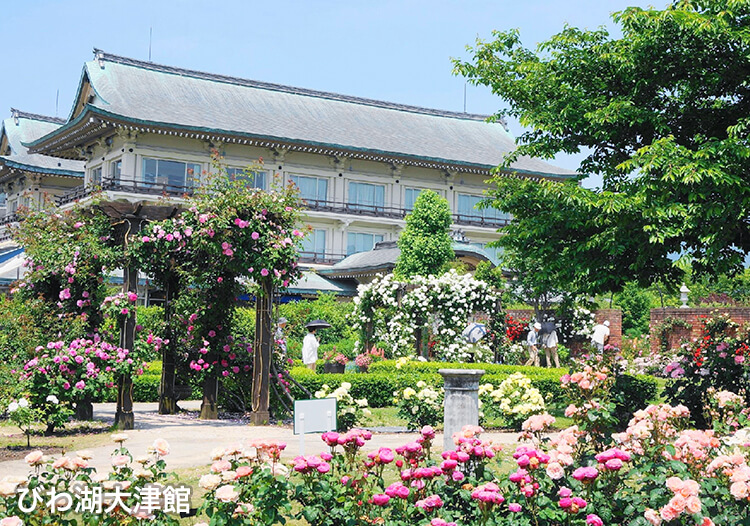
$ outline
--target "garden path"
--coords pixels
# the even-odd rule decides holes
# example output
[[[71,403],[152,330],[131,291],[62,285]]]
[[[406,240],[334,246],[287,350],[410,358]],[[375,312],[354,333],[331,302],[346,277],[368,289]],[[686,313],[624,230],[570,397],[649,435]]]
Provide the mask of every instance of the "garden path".
[[[283,455],[283,459],[291,459],[299,454],[300,446],[299,436],[294,436],[292,426],[251,426],[243,422],[227,420],[201,421],[190,414],[168,415],[158,415],[156,403],[136,403],[134,408],[136,414],[135,423],[136,429],[125,432],[129,437],[125,445],[135,457],[144,455],[155,439],[162,438],[168,441],[172,450],[166,460],[168,470],[203,466],[210,463],[209,453],[215,448],[247,443],[256,439],[265,439],[285,442],[287,447]],[[417,437],[414,433],[374,433],[373,439],[364,447],[365,451],[385,447],[395,448]],[[108,461],[114,446],[113,444],[89,449],[95,455],[91,464],[101,472],[109,469]],[[30,469],[23,460],[0,462],[0,478],[7,475],[26,475]],[[112,422],[114,418],[115,404],[111,403],[94,404],[94,419]],[[482,437],[504,444],[516,444],[519,433],[489,432]],[[305,454],[316,454],[324,449],[319,434],[305,435]],[[199,410],[200,401],[180,401],[181,408],[190,411]],[[433,442],[438,452],[442,443],[442,434],[438,434]]]

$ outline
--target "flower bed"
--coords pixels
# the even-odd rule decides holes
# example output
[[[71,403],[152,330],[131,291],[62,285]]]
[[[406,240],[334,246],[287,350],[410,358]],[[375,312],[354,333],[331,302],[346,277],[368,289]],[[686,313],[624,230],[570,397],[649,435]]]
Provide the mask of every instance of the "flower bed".
[[[312,526],[365,525],[407,526],[506,526],[515,525],[558,526],[649,525],[741,525],[750,522],[750,421],[741,413],[737,414],[739,431],[685,429],[690,412],[684,407],[659,404],[637,412],[625,432],[601,437],[575,425],[549,439],[543,434],[555,419],[546,414],[534,415],[523,424],[525,442],[509,451],[510,459],[498,454],[501,447],[483,438],[481,427],[468,426],[453,436],[454,448],[437,455],[433,448],[434,430],[428,426],[397,449],[371,445],[372,433],[362,430],[323,433],[321,453],[282,460],[286,444],[256,440],[242,446],[215,449],[210,456],[213,462],[198,484],[206,493],[197,501],[200,525],[282,524],[290,520],[304,521]],[[112,470],[101,474],[89,467],[90,453],[80,452],[59,458],[46,458],[39,452],[31,452],[26,459],[34,471],[27,477],[6,477],[0,481],[0,525],[41,524],[131,524],[176,525],[176,514],[159,510],[167,500],[150,502],[156,509],[146,508],[145,500],[136,497],[169,480],[164,460],[170,448],[162,439],[154,442],[150,455],[135,460],[121,444],[125,436],[114,435],[119,444],[111,459]],[[118,488],[129,495],[107,514],[74,511],[82,496],[73,491],[74,483],[102,489],[105,500]],[[568,389],[597,392],[610,381],[603,369],[583,369],[565,380]],[[23,511],[33,505],[34,491],[45,496],[53,487],[56,494],[71,493],[75,502],[71,509],[36,506],[34,512]],[[715,393],[716,404],[723,405],[732,393]],[[583,397],[590,404],[595,398]]]

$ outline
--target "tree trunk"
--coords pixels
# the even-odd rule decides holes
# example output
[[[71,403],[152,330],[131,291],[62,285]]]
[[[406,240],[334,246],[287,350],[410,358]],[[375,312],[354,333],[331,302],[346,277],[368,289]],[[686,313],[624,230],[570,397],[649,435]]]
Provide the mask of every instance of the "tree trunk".
[[[91,399],[91,395],[87,394],[76,402],[75,412],[75,416],[76,420],[84,421],[88,421],[93,420],[93,405]]]
[[[177,285],[174,279],[169,279],[166,285],[165,296],[165,319],[167,330],[167,338],[170,342],[162,347],[162,366],[159,397],[159,406],[158,410],[159,414],[174,414],[178,411],[175,389],[176,363],[176,339],[173,333],[171,324],[173,311],[172,310],[172,302],[175,296]]]
[[[199,419],[203,420],[214,420],[218,419],[218,397],[219,379],[212,374],[205,378],[203,389],[203,398],[201,406]]]
[[[266,279],[261,284],[261,288],[256,298],[256,332],[254,346],[253,381],[252,408],[252,424],[257,425],[264,425],[268,423],[270,418],[269,408],[270,404],[270,372],[272,356],[272,344],[273,340],[272,325],[272,309],[273,285],[271,279]]]

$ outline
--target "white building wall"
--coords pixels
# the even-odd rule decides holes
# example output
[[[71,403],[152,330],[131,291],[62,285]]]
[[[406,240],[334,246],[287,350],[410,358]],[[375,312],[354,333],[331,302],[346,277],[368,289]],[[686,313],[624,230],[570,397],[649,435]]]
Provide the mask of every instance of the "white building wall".
[[[152,158],[200,164],[202,170],[211,171],[211,150],[217,148],[223,156],[222,163],[231,167],[240,168],[257,165],[258,159],[263,158],[262,169],[268,173],[268,178],[287,183],[291,176],[308,176],[324,178],[328,181],[327,201],[342,206],[349,202],[350,183],[355,182],[383,185],[385,192],[385,208],[403,209],[405,204],[405,192],[407,188],[431,189],[446,198],[453,212],[457,211],[457,196],[461,193],[480,195],[487,186],[482,175],[463,173],[448,173],[438,170],[407,166],[394,166],[388,163],[336,158],[323,155],[294,152],[277,152],[261,148],[234,144],[224,145],[213,145],[207,141],[154,134],[118,134],[107,144],[96,144],[86,165],[86,184],[91,185],[91,174],[95,168],[102,168],[103,177],[109,174],[113,163],[121,160],[121,180],[141,180],[144,158]],[[350,232],[382,235],[384,240],[396,240],[405,223],[403,219],[316,210],[306,210],[306,220],[314,228],[326,231],[326,252],[341,257],[346,253],[347,237]],[[461,229],[470,241],[485,244],[500,237],[495,228],[473,226],[453,225],[454,229]]]

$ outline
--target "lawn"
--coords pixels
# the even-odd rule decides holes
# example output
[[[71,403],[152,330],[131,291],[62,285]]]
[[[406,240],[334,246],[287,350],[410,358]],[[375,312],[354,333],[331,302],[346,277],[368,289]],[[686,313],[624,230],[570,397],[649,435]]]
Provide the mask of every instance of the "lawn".
[[[0,461],[21,459],[31,450],[41,450],[46,454],[59,454],[70,451],[87,449],[111,443],[110,434],[112,427],[104,423],[96,421],[85,422],[75,421],[67,424],[65,428],[57,431],[49,437],[43,434],[44,426],[39,426],[34,429],[30,438],[31,448],[26,447],[26,437],[20,429],[7,421],[0,421]]]

